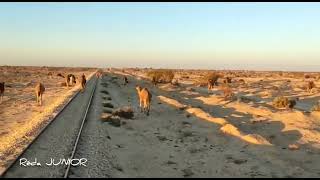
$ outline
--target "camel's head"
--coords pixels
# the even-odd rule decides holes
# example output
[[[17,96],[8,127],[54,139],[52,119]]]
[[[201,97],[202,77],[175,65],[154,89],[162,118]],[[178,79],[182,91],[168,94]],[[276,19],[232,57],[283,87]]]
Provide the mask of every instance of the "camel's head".
[[[140,92],[142,88],[141,87],[137,85],[136,88],[137,91]]]

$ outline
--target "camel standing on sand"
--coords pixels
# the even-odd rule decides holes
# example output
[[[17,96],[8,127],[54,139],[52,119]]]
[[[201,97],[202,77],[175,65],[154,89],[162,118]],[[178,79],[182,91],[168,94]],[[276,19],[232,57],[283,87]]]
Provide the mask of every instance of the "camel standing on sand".
[[[152,83],[155,87],[157,85],[157,81],[155,77],[153,75],[152,79]]]
[[[124,76],[124,85],[128,84],[129,83],[127,78],[128,77]]]
[[[81,87],[81,92],[83,92],[86,86],[86,78],[84,74],[83,73],[80,79]]]
[[[42,103],[42,97],[45,90],[45,88],[43,84],[41,83],[37,83],[36,87],[35,88],[35,89],[36,94],[37,102],[41,107]]]
[[[209,79],[208,82],[208,92],[213,89],[214,84],[212,79]]]
[[[234,95],[234,93],[233,93],[231,88],[227,85],[225,85],[219,88],[219,89],[223,91],[223,94],[225,99],[232,98]]]
[[[5,82],[1,82],[3,83],[0,83],[0,90],[1,102],[2,102],[5,89]]]
[[[140,86],[136,86],[136,88],[139,98],[140,111],[142,112],[144,111],[148,116],[149,114],[150,108],[152,95],[151,94],[148,90],[147,88],[141,88]]]
[[[65,77],[66,79],[66,84],[68,88],[70,84],[72,86],[74,84],[76,84],[76,79],[74,75],[73,74],[69,74]]]
[[[96,71],[96,77],[100,79],[102,78],[102,74],[99,70],[97,73]]]

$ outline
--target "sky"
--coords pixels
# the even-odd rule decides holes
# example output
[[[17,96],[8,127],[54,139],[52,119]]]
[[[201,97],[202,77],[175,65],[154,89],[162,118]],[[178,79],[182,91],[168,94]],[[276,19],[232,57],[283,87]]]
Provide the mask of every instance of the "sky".
[[[320,2],[303,3],[295,2],[274,3],[270,2],[258,3],[203,2],[199,3],[185,2],[167,3],[133,3],[117,3],[105,2],[95,3],[83,2],[37,3],[9,2],[0,4],[0,65],[51,66],[123,67],[181,68],[188,69],[233,69],[268,70],[320,71]]]

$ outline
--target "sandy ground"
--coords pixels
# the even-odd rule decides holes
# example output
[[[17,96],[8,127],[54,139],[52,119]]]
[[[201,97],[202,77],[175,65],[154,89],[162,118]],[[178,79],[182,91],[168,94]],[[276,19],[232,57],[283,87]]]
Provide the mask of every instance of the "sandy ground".
[[[156,88],[144,79],[144,72],[129,70],[123,71],[112,70],[118,74],[116,79],[109,74],[100,81],[87,122],[84,128],[84,133],[79,142],[79,150],[75,156],[79,158],[88,158],[88,167],[78,167],[72,169],[71,177],[319,177],[320,173],[320,140],[320,114],[316,112],[306,113],[319,98],[318,92],[306,93],[303,87],[307,80],[294,77],[281,77],[268,73],[256,74],[252,77],[241,76],[246,82],[245,86],[233,83],[233,89],[236,95],[249,97],[252,101],[248,102],[227,101],[222,98],[220,90],[216,89],[208,93],[205,87],[199,87],[193,84],[201,75],[191,72],[178,73],[176,78],[180,81],[180,86],[175,86],[168,84],[159,84]],[[117,127],[107,122],[102,122],[100,118],[101,113],[123,106],[131,106],[134,111],[134,119],[121,118],[121,126]],[[136,85],[148,87],[153,95],[150,116],[139,112]],[[270,103],[279,93],[291,97],[301,97],[298,108],[291,110],[281,110],[273,108]],[[291,78],[289,87],[285,90],[268,93],[265,98],[265,92],[269,91],[273,92],[274,87],[287,83],[287,78]],[[112,104],[114,108],[103,107],[104,98],[111,98],[107,101]],[[125,73],[129,78],[129,84],[124,87],[122,77]],[[35,169],[23,172],[31,175],[39,169]],[[53,144],[46,140],[42,145]],[[191,77],[183,79],[181,74]],[[36,156],[36,149],[31,155]]]
[[[5,92],[3,100],[0,104],[0,143],[0,171],[6,162],[16,156],[34,137],[40,129],[42,129],[57,112],[62,105],[67,102],[78,89],[80,85],[75,85],[68,88],[61,85],[64,81],[64,78],[56,76],[59,72],[64,75],[71,73],[78,77],[83,73],[89,78],[96,69],[82,68],[64,68],[42,67],[14,67],[0,66],[0,81],[6,83]],[[34,90],[35,84],[38,82],[43,83],[46,89],[43,98],[43,105],[39,107],[36,103],[36,98]]]
[[[218,90],[208,93],[206,89],[194,86],[190,83],[183,84],[179,87],[166,84],[155,88],[140,81],[133,84],[142,84],[151,89],[156,98],[154,99],[151,117],[145,117],[143,121],[130,121],[132,135],[124,129],[113,130],[118,142],[125,147],[114,151],[121,160],[124,167],[133,169],[122,173],[123,176],[136,177],[181,177],[190,174],[194,177],[319,177],[320,157],[318,157],[320,145],[320,116],[319,112],[306,113],[313,102],[317,102],[320,94],[314,93],[306,93],[302,90],[294,96],[301,97],[299,104],[303,111],[298,109],[290,110],[277,110],[271,107],[268,100],[261,101],[258,92],[264,92],[253,85],[238,89],[236,93],[247,94],[257,100],[249,103],[224,101]],[[135,73],[135,78],[142,80],[144,74]],[[114,97],[123,97],[129,91],[127,87],[122,94]],[[294,79],[292,84],[304,84],[298,79]],[[193,93],[186,89],[190,86],[195,89]],[[245,79],[249,81],[261,81],[258,79]],[[214,147],[216,152],[210,152],[210,147]],[[272,85],[280,83],[275,79]],[[293,96],[290,90],[286,96]],[[175,108],[176,110],[169,109],[167,105]],[[168,168],[176,172],[170,173]],[[118,72],[122,75],[127,73]],[[117,93],[123,91],[118,89]],[[128,97],[136,96],[133,94]],[[109,135],[112,136],[112,130]]]

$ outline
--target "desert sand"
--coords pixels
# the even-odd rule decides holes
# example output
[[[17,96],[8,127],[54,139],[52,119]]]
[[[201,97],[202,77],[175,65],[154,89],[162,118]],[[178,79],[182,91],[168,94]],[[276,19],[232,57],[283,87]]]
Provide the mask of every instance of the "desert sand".
[[[202,77],[209,71],[191,70],[175,70],[174,80],[178,80],[178,84],[161,83],[154,87],[146,75],[147,69],[139,69],[135,68],[119,69],[113,68],[100,80],[93,105],[94,110],[86,125],[79,149],[78,156],[88,158],[91,164],[89,167],[80,167],[73,170],[73,177],[318,177],[320,173],[320,113],[310,109],[320,100],[319,89],[320,85],[318,73],[310,73],[311,77],[306,78],[305,73],[233,71],[219,71],[222,75],[232,76],[231,88],[234,94],[233,98],[225,99],[219,87],[224,79],[220,77],[218,87],[208,91]],[[134,114],[134,119],[121,118],[121,125],[117,126],[103,122],[98,118],[102,113],[111,110],[102,104],[108,96],[114,108],[120,108],[126,106],[132,107]],[[137,93],[135,89],[136,84],[148,88],[153,96],[150,115],[146,115],[139,112]],[[272,106],[272,100],[280,95],[291,98],[299,98],[296,105],[293,109],[279,109]],[[308,81],[314,81],[317,87],[308,92],[305,88]],[[123,74],[129,78],[129,85],[123,85]],[[245,83],[240,83],[239,79],[243,79]]]

